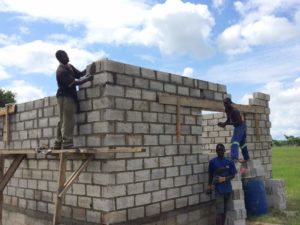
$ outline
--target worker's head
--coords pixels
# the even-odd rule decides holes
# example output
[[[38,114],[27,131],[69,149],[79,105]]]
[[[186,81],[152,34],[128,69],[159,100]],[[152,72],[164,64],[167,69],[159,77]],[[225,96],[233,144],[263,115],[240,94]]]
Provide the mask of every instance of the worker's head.
[[[223,158],[224,156],[225,150],[225,146],[223,144],[219,143],[220,144],[217,144],[216,148],[216,152],[218,156],[218,157]]]
[[[69,58],[66,52],[62,50],[58,50],[55,54],[56,57],[59,62],[65,65],[69,62]]]
[[[228,97],[226,97],[223,101],[224,107],[226,108],[231,107],[232,102],[230,98]]]

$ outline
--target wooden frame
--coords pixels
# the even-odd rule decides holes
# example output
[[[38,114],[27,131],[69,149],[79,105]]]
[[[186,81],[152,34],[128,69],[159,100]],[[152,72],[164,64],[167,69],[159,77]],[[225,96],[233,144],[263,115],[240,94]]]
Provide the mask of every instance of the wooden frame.
[[[35,149],[25,149],[21,150],[11,149],[0,150],[0,225],[2,224],[3,198],[3,191],[7,184],[10,180],[21,163],[26,156],[34,154],[37,155],[44,154],[59,155],[59,170],[58,185],[57,194],[55,200],[55,205],[53,215],[53,225],[57,225],[60,224],[61,216],[62,200],[64,195],[80,175],[83,171],[93,159],[95,154],[100,153],[132,153],[143,152],[146,150],[141,147],[116,147],[114,148],[104,147],[102,148],[87,148],[65,149],[58,150],[48,149],[43,149],[40,153]],[[66,181],[66,168],[67,160],[73,156],[77,155],[79,159],[83,160],[82,164],[74,171],[70,177]],[[7,171],[4,173],[5,158],[9,157],[13,157],[14,159]]]

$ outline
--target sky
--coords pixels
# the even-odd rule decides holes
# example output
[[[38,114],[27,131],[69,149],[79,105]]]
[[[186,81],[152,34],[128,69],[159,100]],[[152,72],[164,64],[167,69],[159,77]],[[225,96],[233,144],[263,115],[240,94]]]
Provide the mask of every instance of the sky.
[[[272,124],[271,133],[274,139],[284,139],[284,135],[300,136],[300,0],[294,0],[203,0],[199,1],[171,0],[51,0],[0,0],[0,88],[13,91],[16,95],[18,103],[55,95],[56,88],[55,72],[58,64],[54,56],[56,50],[63,49],[68,52],[71,63],[81,70],[94,61],[105,58],[139,66],[218,83],[225,84],[235,103],[247,104],[253,92],[262,92],[270,95],[271,120]]]

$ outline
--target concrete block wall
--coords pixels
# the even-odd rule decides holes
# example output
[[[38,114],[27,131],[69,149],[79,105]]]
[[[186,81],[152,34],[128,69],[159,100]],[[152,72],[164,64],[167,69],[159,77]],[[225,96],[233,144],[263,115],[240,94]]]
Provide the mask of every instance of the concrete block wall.
[[[221,100],[228,95],[224,85],[212,83],[108,60],[97,61],[97,73],[92,81],[81,86],[78,92],[80,103],[81,111],[77,116],[77,124],[74,130],[75,136],[74,140],[76,146],[86,147],[121,146],[141,146],[147,150],[141,153],[112,153],[98,154],[64,197],[63,216],[73,221],[78,221],[86,223],[109,224],[136,220],[203,204],[212,201],[211,197],[205,194],[207,179],[208,155],[202,154],[204,150],[205,118],[199,108],[181,107],[181,129],[180,144],[176,140],[176,106],[159,104],[157,100],[159,95],[166,94],[196,97],[206,99]],[[33,157],[24,161],[4,191],[6,204],[15,207],[39,213],[52,214],[54,205],[53,200],[57,188],[58,166],[58,160],[54,158],[40,159]],[[53,146],[58,120],[58,112],[55,96],[42,99],[17,105],[17,112],[10,117],[11,143],[7,146],[0,140],[0,149],[32,149],[42,146]],[[68,175],[79,166],[81,160],[69,160],[67,168]],[[257,145],[265,146],[257,141]],[[6,160],[8,166],[11,160]]]
[[[268,103],[270,99],[269,95],[257,92],[253,94],[253,98],[249,99],[249,105],[261,106],[265,107],[265,113],[257,113],[256,115],[253,113],[243,113],[247,128],[247,142],[250,158],[255,159],[261,159],[263,165],[266,172],[265,178],[272,178],[272,151],[271,147],[272,141],[270,130],[271,124],[269,118],[270,109],[269,108]],[[226,113],[212,113],[210,114],[203,114],[202,121],[202,129],[203,127],[202,137],[203,149],[207,152],[215,152],[215,147],[217,143],[224,143],[228,153],[229,151],[230,153],[231,139],[233,132],[233,126],[226,126],[226,128],[222,128],[216,125],[219,122],[224,122],[226,119]],[[239,156],[242,157],[241,151]],[[258,130],[258,136],[256,133]]]

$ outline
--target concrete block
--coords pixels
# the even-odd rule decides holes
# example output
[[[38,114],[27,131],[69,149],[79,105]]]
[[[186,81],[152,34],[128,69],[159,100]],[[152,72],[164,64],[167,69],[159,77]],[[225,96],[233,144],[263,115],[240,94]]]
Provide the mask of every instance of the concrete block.
[[[127,211],[125,210],[119,210],[121,211],[116,211],[107,213],[103,213],[103,219],[102,223],[106,224],[110,224],[123,222],[127,220]]]
[[[152,180],[164,178],[165,176],[165,169],[152,169],[151,174],[151,178]]]
[[[144,161],[144,167],[145,169],[154,168],[158,167],[158,158],[145,158]]]
[[[116,208],[115,203],[113,199],[97,198],[93,198],[93,208],[96,210],[105,211],[103,212],[108,212],[112,211],[117,209]]]
[[[140,88],[148,89],[149,87],[149,82],[150,84],[149,80],[141,78],[135,78],[134,81],[134,86]]]
[[[138,170],[142,169],[143,165],[143,159],[129,159],[131,160],[127,160],[127,171],[134,170]]]
[[[125,135],[115,135],[109,134],[105,136],[103,140],[104,146],[124,146],[125,144]]]
[[[138,208],[134,208],[128,209],[128,218],[129,220],[133,220],[138,218],[142,218],[146,215],[144,215],[145,211],[144,207],[136,207]]]
[[[151,203],[151,194],[149,193],[145,193],[147,194],[143,194],[137,195],[135,197],[135,206],[146,205]]]
[[[126,87],[125,92],[125,96],[126,98],[141,99],[141,89],[133,88]]]
[[[177,167],[169,167],[167,168],[166,169],[166,177],[175,177],[179,175],[179,168]]]
[[[147,111],[148,113],[149,109],[149,103],[148,101],[144,101],[134,100],[134,110],[139,111]]]
[[[163,83],[156,81],[150,81],[150,89],[160,91],[162,92],[164,87],[163,84]]]
[[[133,109],[133,100],[129,99],[121,98],[117,98],[115,99],[116,105],[116,109],[122,109],[129,110]]]
[[[146,208],[146,216],[150,216],[155,215],[160,213],[160,204],[158,203],[154,204],[148,205],[144,208]]]
[[[187,87],[178,86],[177,89],[179,95],[184,95],[189,96],[189,88]]]
[[[139,171],[136,171],[135,174],[135,182],[146,181],[146,180],[150,180],[150,170],[143,170]]]
[[[164,86],[164,91],[168,93],[175,94],[177,92],[177,88],[176,85],[165,83]]]
[[[150,69],[145,68],[141,68],[141,76],[145,78],[152,79],[154,80],[155,78],[155,71]]]
[[[115,178],[114,174],[107,173],[93,173],[93,183],[95,184],[106,185],[110,185],[115,184]],[[110,172],[114,171],[123,170],[125,169],[125,161],[123,160],[119,160],[115,161],[107,161],[107,163],[104,163],[103,168],[103,172]]]
[[[165,200],[166,200],[166,192],[165,190],[162,190],[158,191],[152,192],[152,201],[153,203],[158,202]]]
[[[142,90],[142,98],[143,100],[156,101],[156,92],[152,91],[144,90]]]
[[[161,179],[160,181],[160,185],[162,189],[169,188],[175,187],[174,186],[174,182],[172,178],[168,178],[164,179]]]
[[[115,185],[113,186],[106,186],[102,187],[102,197],[107,198],[112,198],[116,197],[125,196],[126,194],[126,186],[124,185]]]
[[[121,74],[116,74],[116,84],[124,86],[133,86],[133,78],[132,76],[128,76]]]
[[[144,192],[144,187],[142,182],[138,183],[128,184],[127,187],[127,194],[130,195],[136,194],[140,194]]]
[[[152,180],[154,181],[149,181],[145,182],[145,192],[149,192],[159,190],[159,181],[157,180]]]
[[[175,209],[175,204],[174,200],[167,200],[169,201],[165,201],[161,202],[161,211],[163,212],[167,212]],[[174,223],[175,217],[170,217],[172,218],[168,218],[167,223],[168,224],[176,224]]]
[[[125,97],[125,88],[121,86],[106,84],[103,91],[103,96],[108,96],[121,97]]]
[[[125,67],[125,74],[137,76],[140,76],[140,69],[142,68],[133,65],[125,64],[124,63]]]

